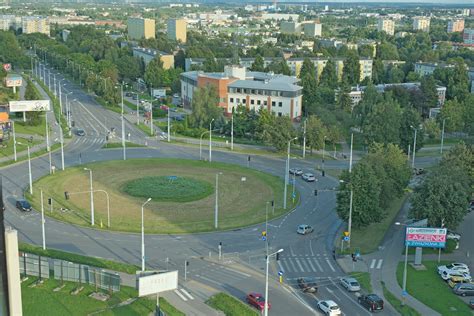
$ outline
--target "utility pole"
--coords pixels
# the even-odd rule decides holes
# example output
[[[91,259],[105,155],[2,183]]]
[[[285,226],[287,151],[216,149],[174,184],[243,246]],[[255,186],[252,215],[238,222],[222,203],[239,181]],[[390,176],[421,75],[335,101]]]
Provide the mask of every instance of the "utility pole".
[[[42,245],[44,251],[46,249],[45,236],[45,227],[44,210],[43,192],[41,189],[40,193],[41,203],[41,216],[42,234]]]
[[[215,229],[219,228],[218,227],[218,181],[219,173],[216,173],[216,181],[215,198]]]
[[[231,151],[233,151],[234,145],[234,125],[233,112],[232,110],[231,123]]]
[[[443,119],[442,128],[441,141],[440,152],[442,155],[443,151],[444,139],[445,127],[445,123],[446,119]]]
[[[31,195],[33,195],[32,177],[31,160],[30,152],[30,148],[28,144],[27,148],[28,158],[29,177],[29,184],[30,190],[29,190]]]
[[[209,162],[212,162],[212,124],[214,120],[213,118],[210,123],[209,132]]]
[[[17,161],[17,156],[16,143],[15,128],[15,126],[14,122],[15,123],[12,119],[11,123],[12,123],[13,140],[14,157],[14,161]]]
[[[348,245],[349,249],[350,247],[352,236],[351,237],[352,220],[353,199],[353,191],[352,182],[350,182],[349,185],[351,186],[350,189],[350,199],[348,225],[348,230],[349,236]],[[349,173],[353,172],[352,171],[352,163],[353,143],[353,132],[351,135],[350,158],[349,167]]]
[[[123,90],[123,83],[122,81],[121,88],[121,116],[122,138],[123,156],[123,160],[126,160],[126,149],[125,136],[125,132],[124,113],[124,109]]]
[[[168,106],[168,118],[167,133],[167,140],[169,144],[170,141],[170,109]]]
[[[306,124],[307,120],[305,119],[304,123],[303,136],[303,158],[305,158],[306,142]]]

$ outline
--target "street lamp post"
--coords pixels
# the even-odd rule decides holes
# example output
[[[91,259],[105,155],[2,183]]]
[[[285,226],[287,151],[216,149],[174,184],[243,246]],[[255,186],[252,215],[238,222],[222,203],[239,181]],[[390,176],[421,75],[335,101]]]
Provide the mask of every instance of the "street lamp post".
[[[306,124],[307,120],[305,118],[304,122],[303,135],[303,158],[305,158],[306,146]]]
[[[274,256],[284,251],[284,249],[279,249],[279,250],[271,254],[268,254],[266,258],[266,272],[265,291],[265,297],[264,312],[264,316],[268,316],[268,301],[269,303],[268,294],[268,281],[269,275],[268,277],[269,271],[269,261],[270,257]]]
[[[62,168],[63,172],[65,170],[64,155],[64,141],[63,130],[61,124],[59,124],[60,134],[61,152],[61,158]]]
[[[28,144],[27,147],[28,159],[29,177],[29,184],[30,194],[33,195],[32,177],[32,173],[31,162],[30,148]]]
[[[144,209],[145,205],[151,201],[151,198],[149,198],[142,204],[141,211],[141,248],[142,266],[142,272],[146,271],[145,270],[145,253],[144,234]]]
[[[290,147],[291,141],[295,140],[298,138],[296,137],[294,138],[293,138],[288,141],[287,152],[287,159],[286,164],[285,177],[284,194],[283,201],[284,205],[283,206],[285,210],[287,207],[287,188],[289,180],[289,169],[290,151]]]
[[[136,110],[137,126],[139,125],[139,94],[137,91],[136,96],[137,94]]]
[[[121,85],[121,120],[122,134],[122,138],[123,156],[123,160],[126,160],[126,150],[125,137],[125,133],[124,114],[124,105],[123,86],[123,82]]]
[[[42,234],[42,247],[44,251],[46,249],[45,236],[45,227],[44,210],[43,192],[41,189],[40,193],[41,203],[41,216]]]
[[[13,119],[11,122],[12,126],[13,140],[14,157],[14,161],[17,161],[17,155],[16,144],[15,127],[14,127],[15,125]]]
[[[352,220],[353,200],[353,190],[352,185],[353,184],[349,183],[351,187],[350,188],[350,202],[349,209],[348,228],[349,239],[348,242],[348,247],[350,248],[351,241],[352,237],[351,234],[352,224]],[[349,167],[349,173],[353,172],[352,171],[352,163],[353,143],[353,132],[351,135],[350,158]]]
[[[213,118],[210,123],[209,128],[209,162],[212,162],[212,124],[214,120],[214,118]]]
[[[232,110],[231,123],[231,151],[233,151],[234,145],[234,125],[233,112]]]
[[[326,137],[328,136],[324,136],[323,139],[323,146],[322,163],[322,175],[324,178],[325,174],[324,164],[325,162],[325,145]]]
[[[415,162],[416,148],[417,131],[417,129],[412,126],[409,126],[415,131],[414,138],[413,150],[412,153],[413,151],[412,160],[412,170],[415,166]]]
[[[440,152],[442,155],[443,151],[444,140],[445,128],[445,124],[446,118],[444,118],[442,124],[442,130],[441,139]]]
[[[93,189],[92,172],[92,170],[88,168],[84,168],[85,171],[89,171],[90,175],[89,179],[90,181],[90,198],[91,216],[91,224],[93,227],[95,223],[94,218],[94,204]]]
[[[168,106],[168,117],[167,132],[167,140],[169,144],[170,141],[170,109]]]
[[[407,274],[407,270],[408,254],[408,244],[405,240],[405,250],[404,269],[403,276],[402,287],[403,295],[401,296],[405,297],[406,293]],[[395,222],[395,225],[400,226],[408,226],[403,224],[402,224],[399,222]],[[402,306],[404,303],[404,301],[402,301]]]
[[[215,198],[215,229],[219,228],[218,227],[218,191],[218,184],[219,174],[223,174],[221,173],[216,173],[216,181]]]

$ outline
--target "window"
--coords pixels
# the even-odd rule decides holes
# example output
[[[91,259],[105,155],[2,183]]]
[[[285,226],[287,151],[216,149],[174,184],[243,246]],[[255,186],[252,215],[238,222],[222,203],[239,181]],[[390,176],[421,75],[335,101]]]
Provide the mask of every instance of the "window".
[[[236,103],[239,104],[240,104],[240,99],[238,98],[236,98]]]
[[[253,106],[254,104],[254,100],[252,100],[254,99],[250,100],[250,102]]]
[[[242,99],[242,103],[245,104],[246,104],[246,99]]]
[[[230,103],[233,103],[234,101],[234,99],[232,98],[230,98]]]
[[[281,117],[282,115],[282,113],[280,112],[278,112],[278,116]]]
[[[257,100],[257,105],[261,105],[261,100]]]
[[[282,102],[279,102],[278,106],[281,107],[282,107]]]
[[[263,105],[264,104],[266,107],[267,105],[267,101],[264,101]]]
[[[272,101],[272,105],[273,107],[276,106],[276,102],[274,101]]]
[[[241,93],[241,88],[237,88],[237,92],[240,93]]]

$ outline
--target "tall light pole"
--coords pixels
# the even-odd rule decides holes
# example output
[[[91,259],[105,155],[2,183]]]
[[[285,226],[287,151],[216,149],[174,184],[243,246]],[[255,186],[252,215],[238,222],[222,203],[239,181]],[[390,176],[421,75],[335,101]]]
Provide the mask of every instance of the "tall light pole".
[[[85,171],[89,171],[90,189],[90,198],[91,216],[91,224],[93,227],[95,223],[94,218],[94,204],[93,187],[93,183],[92,170],[88,168],[84,168]]]
[[[218,191],[218,184],[219,174],[223,174],[219,172],[220,173],[216,173],[216,178],[215,199],[215,229],[219,228],[218,227]]]
[[[444,140],[445,128],[445,124],[446,118],[444,118],[442,124],[442,130],[441,139],[440,152],[442,155],[443,151]]]
[[[416,148],[417,131],[417,128],[414,128],[413,126],[409,126],[415,131],[414,138],[413,150],[412,161],[412,170],[415,166],[415,162]]]
[[[303,135],[303,158],[305,158],[306,146],[306,124],[307,120],[305,118],[304,122]]]
[[[214,120],[214,118],[213,118],[210,123],[209,128],[209,162],[212,162],[212,124]]]
[[[231,123],[231,151],[233,151],[234,145],[234,125],[233,112],[232,110]]]
[[[167,140],[169,144],[170,141],[170,109],[168,106],[168,118],[167,133]]]
[[[49,153],[50,149],[49,132],[48,120],[47,117],[48,117],[47,112],[45,112],[45,119],[46,123],[45,121],[46,129],[46,140],[47,150]]]
[[[324,164],[325,162],[325,147],[326,137],[328,136],[323,136],[323,146],[322,163],[322,175],[324,178],[325,174]]]
[[[63,130],[61,124],[59,123],[60,134],[61,152],[61,160],[62,168],[63,172],[65,170],[64,155],[64,141]]]
[[[15,123],[12,119],[11,123],[12,125],[13,141],[14,157],[14,161],[17,161],[17,154],[16,143],[15,128],[15,124],[13,123]]]
[[[145,270],[145,253],[144,234],[144,209],[145,205],[151,201],[151,198],[149,198],[142,204],[141,211],[141,248],[142,266],[142,272],[146,271]]]
[[[408,243],[409,242],[405,241],[405,251],[404,268],[402,285],[403,297],[405,297],[406,293],[407,274],[407,270],[408,252]],[[399,222],[395,222],[395,225],[400,226],[406,226],[407,229],[407,225],[402,224]],[[402,301],[402,306],[404,303],[404,301]]]
[[[139,125],[139,94],[137,91],[136,96],[137,94],[136,110],[137,126]]]
[[[41,217],[42,235],[42,247],[44,251],[46,249],[45,236],[45,227],[44,210],[43,192],[41,189],[40,193],[41,203]]]
[[[27,147],[28,160],[29,176],[29,184],[30,194],[33,195],[32,177],[31,159],[30,152],[30,148],[28,144]]]
[[[269,287],[268,283],[269,265],[269,261],[270,257],[274,256],[284,251],[284,249],[279,249],[279,250],[271,254],[268,254],[266,260],[266,272],[265,291],[265,297],[264,312],[264,316],[268,316],[268,304],[269,300],[268,295],[268,287]]]
[[[124,113],[124,105],[123,86],[123,82],[121,85],[121,120],[122,134],[122,138],[123,156],[123,160],[126,160],[126,149],[125,136],[125,132]]]
[[[350,186],[350,196],[348,225],[348,235],[349,233],[348,247],[350,247],[352,236],[351,237],[352,221],[353,199],[353,189],[351,181],[349,184]],[[352,162],[353,142],[353,132],[351,135],[350,158],[349,167],[349,173],[353,172],[352,171]]]
[[[290,145],[292,141],[297,139],[297,137],[293,138],[288,141],[287,152],[287,157],[285,175],[284,193],[283,202],[284,205],[283,206],[285,210],[287,207],[287,188],[289,180],[289,169],[290,151]]]

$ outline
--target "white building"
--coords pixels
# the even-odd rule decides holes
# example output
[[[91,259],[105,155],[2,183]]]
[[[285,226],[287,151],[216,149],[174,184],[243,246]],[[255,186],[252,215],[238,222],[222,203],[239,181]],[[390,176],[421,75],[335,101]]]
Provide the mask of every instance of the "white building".
[[[428,17],[414,17],[413,20],[413,29],[414,31],[418,31],[429,32],[430,26],[430,18]]]
[[[38,33],[42,33],[47,35],[50,36],[50,26],[48,18],[46,18],[38,16],[25,16],[21,18],[22,26],[22,32],[25,34]]]
[[[16,28],[16,17],[13,15],[0,15],[0,30],[4,31],[8,31],[11,28]]]
[[[471,29],[464,29],[463,36],[463,40],[464,44],[474,44],[474,28],[469,28]]]
[[[395,31],[395,23],[393,20],[384,18],[380,18],[378,21],[377,28],[378,31],[383,31],[389,35],[393,36]]]

